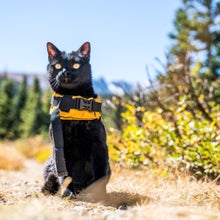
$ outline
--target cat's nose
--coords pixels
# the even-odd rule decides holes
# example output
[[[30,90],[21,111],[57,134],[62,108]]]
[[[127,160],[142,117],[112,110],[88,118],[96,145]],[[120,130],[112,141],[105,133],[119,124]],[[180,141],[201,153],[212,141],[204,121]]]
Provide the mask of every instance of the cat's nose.
[[[64,72],[63,70],[63,75],[66,77],[70,75],[70,74],[66,69]]]

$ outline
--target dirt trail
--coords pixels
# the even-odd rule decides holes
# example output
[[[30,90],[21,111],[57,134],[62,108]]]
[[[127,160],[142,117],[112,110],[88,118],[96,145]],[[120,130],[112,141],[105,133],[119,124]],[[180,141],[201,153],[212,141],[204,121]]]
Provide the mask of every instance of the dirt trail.
[[[76,200],[62,200],[59,195],[53,196],[44,196],[41,192],[41,187],[43,183],[42,170],[43,165],[31,160],[25,160],[24,167],[21,171],[8,171],[0,170],[0,219],[47,219],[66,219],[67,217],[71,219],[89,219],[100,219],[104,219],[112,214],[122,212],[123,215],[125,207],[123,203],[127,203],[132,206],[141,200],[140,196],[131,193],[119,191],[117,192],[111,191],[108,195],[108,199],[100,203],[93,203],[86,201],[80,197]]]
[[[220,219],[220,214],[219,210],[220,198],[216,197],[215,199],[219,199],[219,202],[210,207],[210,204],[205,206],[205,199],[198,204],[196,199],[194,204],[187,204],[187,199],[181,199],[192,187],[198,188],[196,182],[184,189],[184,185],[192,183],[186,180],[177,186],[178,182],[173,183],[171,182],[159,181],[149,176],[143,171],[131,171],[119,168],[115,168],[111,179],[107,187],[108,195],[108,199],[100,203],[93,203],[86,201],[80,197],[75,200],[62,200],[59,195],[55,196],[44,196],[40,191],[43,182],[42,175],[42,169],[43,165],[31,160],[26,160],[24,169],[20,171],[6,171],[0,170],[0,220],[39,219],[75,219],[79,220],[86,219],[95,220],[104,219],[108,220],[119,219],[146,219],[154,219],[158,220],[171,219],[182,219],[186,220],[193,219]],[[205,186],[201,185],[201,187],[207,188],[214,187],[210,185]],[[216,192],[214,193],[219,193],[219,188],[213,188]],[[180,187],[179,193],[175,192],[177,187]],[[191,197],[189,197],[188,202],[190,202]],[[203,196],[201,191],[201,197]]]

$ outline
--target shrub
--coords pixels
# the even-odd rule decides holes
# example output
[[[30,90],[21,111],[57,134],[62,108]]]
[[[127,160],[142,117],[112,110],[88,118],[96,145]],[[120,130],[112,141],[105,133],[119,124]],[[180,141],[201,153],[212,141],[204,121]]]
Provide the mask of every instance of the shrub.
[[[40,162],[44,162],[47,160],[51,153],[51,146],[48,141],[49,140],[45,140],[42,138],[44,137],[39,135],[31,138],[17,140],[15,146],[16,144],[16,149],[23,154],[26,158],[35,159]]]
[[[123,127],[121,135],[114,132],[110,132],[109,139],[110,154],[113,161],[123,163],[131,167],[135,167],[143,165],[154,168],[159,167],[165,169],[173,170],[177,168],[181,171],[188,171],[197,178],[207,176],[211,178],[216,178],[220,173],[220,132],[219,127],[220,123],[219,106],[213,106],[213,114],[212,112],[213,123],[201,117],[194,118],[192,114],[184,108],[183,102],[178,109],[171,111],[175,120],[174,122],[169,119],[169,113],[164,113],[162,109],[158,108],[154,111],[146,111],[144,107],[135,107],[131,105],[126,105],[126,111],[122,114],[123,122]],[[142,121],[137,120],[136,113],[142,111],[143,113]]]

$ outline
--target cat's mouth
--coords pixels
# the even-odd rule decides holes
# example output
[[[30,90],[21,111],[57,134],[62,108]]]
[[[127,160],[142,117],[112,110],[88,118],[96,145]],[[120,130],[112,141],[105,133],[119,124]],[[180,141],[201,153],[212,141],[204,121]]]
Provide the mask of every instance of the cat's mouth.
[[[65,72],[62,73],[61,77],[61,81],[67,84],[71,82],[72,81],[70,75],[70,74],[65,71]]]
[[[64,77],[64,81],[63,79],[64,83],[70,83],[71,82],[69,78],[68,77]]]
[[[68,84],[72,83],[73,78],[70,74],[64,73],[60,73],[62,74],[58,74],[56,78],[57,81],[61,83]]]
[[[74,81],[75,77],[74,79],[73,75],[63,75],[63,74],[60,76],[56,78],[58,79],[56,79],[58,82],[59,88],[72,89],[73,89],[74,85]]]
[[[63,78],[59,79],[60,85],[61,87],[66,88],[72,88],[73,84],[73,79],[70,77],[61,77]]]

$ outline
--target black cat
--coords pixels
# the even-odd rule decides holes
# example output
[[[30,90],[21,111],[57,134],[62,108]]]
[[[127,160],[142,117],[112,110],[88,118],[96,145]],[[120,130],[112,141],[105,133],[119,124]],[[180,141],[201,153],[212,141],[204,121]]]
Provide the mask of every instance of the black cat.
[[[49,59],[48,70],[48,77],[50,85],[55,94],[52,99],[50,133],[51,138],[54,145],[53,155],[47,160],[44,170],[44,174],[45,182],[42,188],[43,194],[55,194],[66,180],[68,186],[61,196],[74,196],[90,185],[96,182],[100,182],[94,191],[95,194],[100,191],[101,195],[106,192],[106,185],[111,173],[109,165],[108,150],[106,143],[106,134],[105,129],[101,121],[101,103],[94,91],[92,83],[90,59],[90,43],[86,42],[77,51],[69,53],[62,52],[51,43],[47,43],[48,59]],[[94,195],[96,197],[100,195]]]

